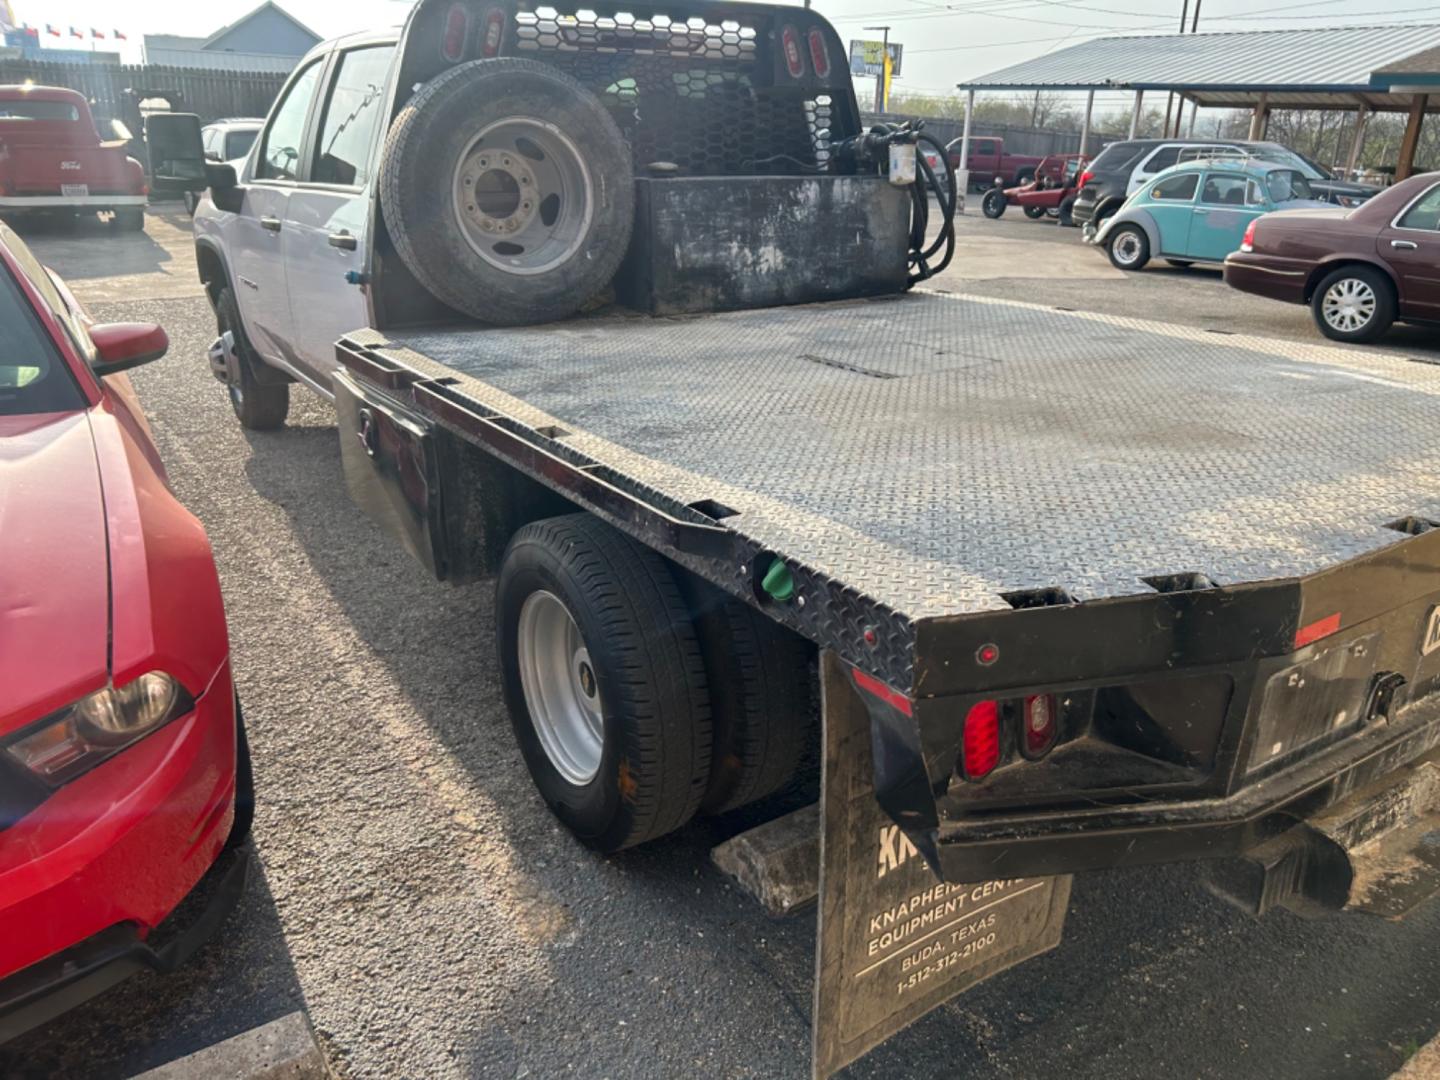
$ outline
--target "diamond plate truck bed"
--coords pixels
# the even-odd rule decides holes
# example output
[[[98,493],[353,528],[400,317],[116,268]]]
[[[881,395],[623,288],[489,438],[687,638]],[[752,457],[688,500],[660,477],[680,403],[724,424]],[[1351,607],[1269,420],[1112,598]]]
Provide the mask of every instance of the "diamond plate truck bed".
[[[358,380],[424,423],[459,436],[624,529],[845,660],[872,688],[877,798],[947,879],[960,881],[1243,851],[1272,834],[1279,816],[1331,802],[1440,741],[1440,656],[1423,645],[1440,593],[1439,368],[1393,357],[984,299],[917,292],[901,298],[665,319],[607,315],[543,328],[360,331],[340,343],[340,358]],[[978,783],[956,773],[961,721],[979,700],[1015,708],[1039,693],[1055,701],[1063,738],[1043,762],[1019,761]],[[777,603],[758,583],[777,560],[794,576],[794,598]]]

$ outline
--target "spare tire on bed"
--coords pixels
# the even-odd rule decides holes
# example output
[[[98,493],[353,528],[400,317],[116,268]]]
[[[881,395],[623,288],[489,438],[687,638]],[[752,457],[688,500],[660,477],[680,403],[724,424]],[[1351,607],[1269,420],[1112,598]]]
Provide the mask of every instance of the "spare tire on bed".
[[[626,252],[633,224],[634,198],[630,154],[618,127],[598,99],[572,78],[545,64],[514,57],[463,63],[428,83],[406,104],[388,134],[380,177],[380,199],[386,223],[400,256],[421,284],[442,302],[481,321],[501,325],[536,323],[568,316],[609,284]]]

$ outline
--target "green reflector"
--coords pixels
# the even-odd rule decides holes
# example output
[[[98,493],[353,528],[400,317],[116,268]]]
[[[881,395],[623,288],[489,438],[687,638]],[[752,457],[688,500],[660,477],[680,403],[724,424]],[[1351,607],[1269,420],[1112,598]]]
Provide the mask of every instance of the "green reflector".
[[[779,602],[788,602],[795,596],[795,585],[790,569],[778,558],[770,566],[766,572],[761,584],[765,592],[773,599]]]

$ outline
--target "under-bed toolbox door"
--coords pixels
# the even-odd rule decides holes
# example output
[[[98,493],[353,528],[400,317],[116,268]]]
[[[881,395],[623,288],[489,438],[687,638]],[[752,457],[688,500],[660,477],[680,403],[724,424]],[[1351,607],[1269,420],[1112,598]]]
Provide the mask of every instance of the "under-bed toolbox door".
[[[333,377],[343,467],[350,496],[368,515],[401,542],[410,553],[440,579],[447,575],[435,436],[429,423],[407,412],[389,398],[356,382],[345,372],[337,372]]]

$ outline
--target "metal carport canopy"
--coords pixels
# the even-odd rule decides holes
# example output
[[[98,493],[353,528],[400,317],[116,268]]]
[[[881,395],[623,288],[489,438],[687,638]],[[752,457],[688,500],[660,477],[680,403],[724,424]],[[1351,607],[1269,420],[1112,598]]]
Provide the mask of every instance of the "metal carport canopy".
[[[1263,104],[1266,108],[1353,109],[1362,104],[1375,111],[1409,111],[1414,92],[1440,91],[1440,25],[1426,24],[1099,38],[957,84],[961,90],[1055,91],[1175,91],[1205,107],[1250,107]],[[1440,94],[1431,94],[1429,108],[1440,109]]]

